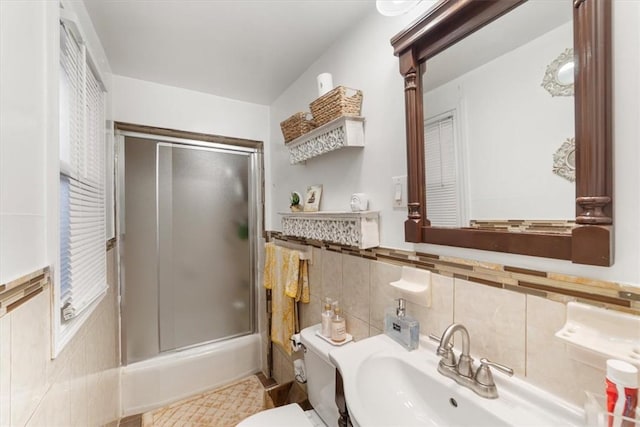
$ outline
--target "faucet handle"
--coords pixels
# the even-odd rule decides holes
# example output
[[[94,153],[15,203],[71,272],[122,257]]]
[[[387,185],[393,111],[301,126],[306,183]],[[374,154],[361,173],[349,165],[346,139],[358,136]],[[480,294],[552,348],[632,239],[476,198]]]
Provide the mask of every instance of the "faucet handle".
[[[513,376],[514,372],[512,368],[506,366],[495,362],[493,362],[485,358],[481,358],[483,359],[480,359],[481,366],[487,366],[495,368],[507,375],[509,376]]]
[[[493,362],[483,357],[480,361],[480,366],[477,371],[475,375],[475,381],[480,384],[487,386],[491,386],[495,385],[491,371],[490,366],[500,371],[509,376],[512,376],[514,373],[513,369],[501,364]]]
[[[434,334],[429,334],[428,337],[430,339],[433,341],[438,342],[436,343],[441,344],[441,338],[437,336]],[[445,349],[447,350],[451,350],[453,349],[453,345],[450,341],[446,346]]]
[[[433,334],[429,334],[428,338],[439,343],[436,353],[443,358],[442,363],[446,365],[451,367],[456,366],[456,358],[453,352],[453,345],[450,341],[443,348],[441,338]]]

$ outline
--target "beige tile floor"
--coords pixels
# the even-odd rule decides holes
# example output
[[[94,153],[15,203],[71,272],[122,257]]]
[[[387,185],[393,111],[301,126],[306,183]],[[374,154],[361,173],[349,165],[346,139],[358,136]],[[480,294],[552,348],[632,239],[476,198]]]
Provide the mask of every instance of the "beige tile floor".
[[[142,427],[168,427],[172,426],[197,427],[229,427],[234,426],[247,417],[263,410],[272,405],[267,394],[260,380],[254,375],[212,391],[201,394],[153,411],[148,412],[142,415]]]

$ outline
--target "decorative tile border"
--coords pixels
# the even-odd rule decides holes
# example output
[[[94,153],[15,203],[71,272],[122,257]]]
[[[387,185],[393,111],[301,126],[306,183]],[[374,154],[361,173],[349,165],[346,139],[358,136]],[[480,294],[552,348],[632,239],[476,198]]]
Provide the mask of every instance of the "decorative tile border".
[[[4,284],[0,284],[0,318],[14,309],[23,304],[43,291],[44,288],[51,283],[50,267],[48,266]],[[116,237],[106,241],[106,251],[110,250],[114,248],[116,244]]]
[[[15,309],[43,291],[44,287],[50,284],[50,269],[48,266],[43,268],[5,284],[0,285],[0,317],[1,317]]]
[[[470,227],[483,230],[496,230],[514,232],[541,233],[566,234],[570,234],[575,225],[575,220],[470,220]]]
[[[267,240],[275,239],[291,241],[345,254],[403,266],[410,266],[428,270],[445,276],[458,278],[485,285],[533,295],[560,302],[578,301],[640,316],[640,288],[620,284],[611,282],[497,264],[419,252],[406,251],[380,247],[368,249],[360,249],[314,240],[308,240],[284,235],[276,231],[267,231],[266,236]]]

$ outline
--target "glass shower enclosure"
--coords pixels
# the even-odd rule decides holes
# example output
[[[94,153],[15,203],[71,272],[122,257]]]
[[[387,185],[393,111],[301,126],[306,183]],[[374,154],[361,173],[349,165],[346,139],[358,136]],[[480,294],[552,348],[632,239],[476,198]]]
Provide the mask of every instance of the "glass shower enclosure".
[[[123,363],[128,364],[150,358],[162,353],[252,333],[255,329],[255,266],[261,178],[261,154],[257,149],[124,133],[119,138],[118,168],[119,178],[119,220]]]

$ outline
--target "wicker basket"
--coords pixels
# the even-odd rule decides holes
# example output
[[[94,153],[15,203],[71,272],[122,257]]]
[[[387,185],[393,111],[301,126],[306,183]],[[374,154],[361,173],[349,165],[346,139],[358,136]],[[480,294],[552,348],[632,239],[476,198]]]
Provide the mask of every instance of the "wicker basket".
[[[309,132],[317,126],[314,121],[307,118],[310,113],[298,112],[282,122],[280,124],[284,139],[285,144]]]
[[[362,98],[363,96],[362,91],[348,88],[343,86],[339,86],[315,100],[309,105],[315,122],[319,126],[343,116],[359,116],[361,111]],[[353,93],[348,96],[348,91]]]

